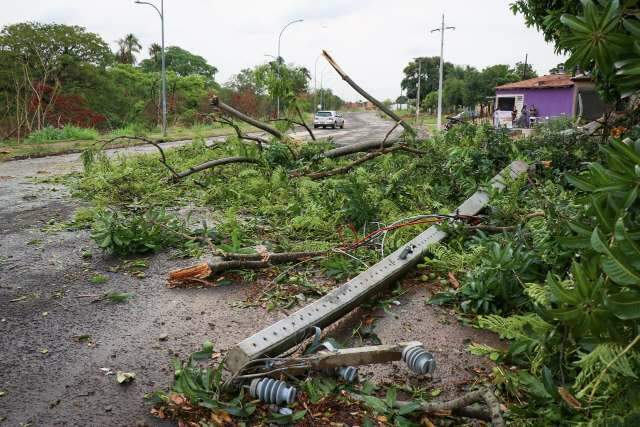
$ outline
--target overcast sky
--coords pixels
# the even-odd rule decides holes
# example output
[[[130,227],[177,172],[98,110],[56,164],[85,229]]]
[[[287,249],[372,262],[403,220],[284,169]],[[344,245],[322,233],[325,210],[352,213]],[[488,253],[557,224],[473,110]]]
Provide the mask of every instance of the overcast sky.
[[[524,59],[526,53],[539,74],[543,74],[562,60],[534,29],[525,28],[522,16],[514,16],[509,9],[510,0],[309,0],[165,0],[166,44],[179,46],[204,57],[219,69],[217,80],[222,83],[240,70],[268,60],[265,54],[276,55],[279,30],[292,19],[304,19],[303,23],[291,25],[282,37],[281,53],[286,61],[306,66],[313,74],[315,61],[322,49],[327,49],[351,77],[378,98],[396,98],[399,94],[403,68],[415,56],[439,56],[440,41],[439,33],[430,34],[430,30],[440,26],[442,12],[446,15],[447,25],[456,26],[456,31],[446,31],[444,59],[456,64],[471,65],[480,68],[498,63],[513,64]],[[160,40],[159,17],[149,6],[134,5],[133,0],[1,0],[0,21],[2,25],[26,21],[52,22],[79,25],[99,34],[115,48],[115,41],[127,33],[135,33],[143,43],[145,57],[149,45]],[[317,62],[319,87],[323,69],[325,84],[346,100],[356,100],[360,97],[331,71],[323,58]]]

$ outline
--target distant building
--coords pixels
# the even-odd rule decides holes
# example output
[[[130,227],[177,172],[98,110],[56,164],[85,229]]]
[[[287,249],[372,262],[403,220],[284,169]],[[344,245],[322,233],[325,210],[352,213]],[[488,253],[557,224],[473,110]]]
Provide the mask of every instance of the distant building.
[[[587,76],[579,76],[573,77],[566,74],[552,74],[496,87],[495,107],[495,118],[497,126],[514,127],[513,115],[514,107],[517,112],[515,123],[520,122],[522,109],[526,105],[529,112],[535,114],[530,114],[532,122],[543,121],[558,117],[574,118],[579,116],[586,120],[594,120],[602,116],[606,108],[606,104],[599,98],[592,80]]]

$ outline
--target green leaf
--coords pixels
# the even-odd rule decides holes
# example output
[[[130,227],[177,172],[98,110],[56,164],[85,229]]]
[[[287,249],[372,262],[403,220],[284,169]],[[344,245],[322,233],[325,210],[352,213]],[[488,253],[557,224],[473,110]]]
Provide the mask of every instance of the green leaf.
[[[579,300],[575,293],[570,291],[566,289],[559,283],[557,281],[553,275],[550,272],[547,276],[546,284],[549,286],[551,292],[556,298],[560,302],[574,305],[579,303]]]
[[[437,294],[433,296],[428,300],[426,302],[427,304],[436,305],[443,305],[451,303],[455,301],[455,296],[453,293],[449,292],[443,292]]]
[[[603,240],[601,233],[597,227],[593,231],[591,237],[591,245],[594,251],[599,252],[597,253],[605,254],[609,253],[609,248]]]
[[[640,38],[640,21],[637,19],[627,18],[623,20],[623,22],[624,28],[631,33],[634,37],[639,38]]]
[[[203,343],[201,351],[196,352],[192,353],[191,358],[194,360],[202,360],[211,359],[213,353],[213,349],[214,349],[213,343],[212,342],[207,340]]]
[[[411,401],[404,405],[398,409],[398,414],[401,415],[406,415],[416,411],[420,409],[421,408],[421,404],[417,402],[413,401]]]
[[[555,319],[562,321],[574,321],[580,318],[585,313],[581,307],[573,307],[569,308],[550,309],[546,312]]]
[[[374,396],[362,395],[362,399],[366,405],[379,414],[383,414],[387,412],[389,408],[387,406],[384,400],[381,399]]]
[[[392,408],[393,407],[397,397],[397,391],[395,387],[390,387],[392,388],[389,388],[386,394],[385,401],[386,405],[390,408]]]
[[[573,30],[580,33],[590,33],[592,30],[587,23],[580,18],[572,15],[567,14],[563,14],[560,18],[561,22],[566,25]]]
[[[629,320],[640,319],[640,293],[631,291],[624,291],[617,294],[611,295],[606,299],[606,305],[615,316],[623,320]]]

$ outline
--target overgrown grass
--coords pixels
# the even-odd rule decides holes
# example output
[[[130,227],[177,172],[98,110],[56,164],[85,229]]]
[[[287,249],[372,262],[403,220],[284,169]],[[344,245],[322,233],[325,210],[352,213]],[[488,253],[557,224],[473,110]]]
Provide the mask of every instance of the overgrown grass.
[[[65,125],[63,128],[47,127],[31,133],[26,141],[29,143],[36,143],[40,144],[55,141],[97,140],[99,135],[98,131],[92,128],[83,128],[70,125]]]
[[[228,126],[206,125],[197,125],[189,128],[183,127],[170,128],[166,138],[162,137],[162,132],[158,129],[146,129],[140,126],[129,126],[115,130],[106,134],[99,134],[94,138],[78,140],[43,140],[39,142],[10,140],[0,142],[0,161],[32,157],[38,157],[61,154],[79,152],[91,147],[99,140],[107,140],[119,136],[142,136],[156,140],[171,141],[232,135],[236,132]],[[118,141],[110,148],[139,145],[144,143],[138,141],[126,142]],[[245,132],[256,131],[252,127],[245,125],[239,127]],[[89,129],[93,134],[94,130]]]

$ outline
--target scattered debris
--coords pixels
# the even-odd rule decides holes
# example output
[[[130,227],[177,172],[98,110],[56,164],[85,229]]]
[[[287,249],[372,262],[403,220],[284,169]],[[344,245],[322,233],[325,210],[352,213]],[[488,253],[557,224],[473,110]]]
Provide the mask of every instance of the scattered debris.
[[[420,261],[427,247],[443,239],[447,235],[436,226],[432,226],[399,249],[343,285],[307,306],[244,340],[229,351],[227,364],[233,372],[237,372],[250,361],[266,354],[278,354],[287,350],[298,343],[300,337],[312,326],[323,327],[334,322],[355,308],[363,301],[380,292],[388,284],[398,278]],[[456,209],[457,215],[464,216],[475,215],[488,204],[489,196],[487,191],[479,190]],[[527,172],[528,164],[516,160],[491,180],[491,186],[499,191],[505,188],[505,181]],[[238,264],[235,268],[242,268]]]
[[[129,372],[117,371],[116,376],[116,381],[120,384],[125,384],[130,382],[134,380],[136,376],[136,374],[132,372]]]
[[[106,376],[110,375],[114,375],[114,373],[110,368],[102,367],[104,368],[100,368],[100,369]]]

